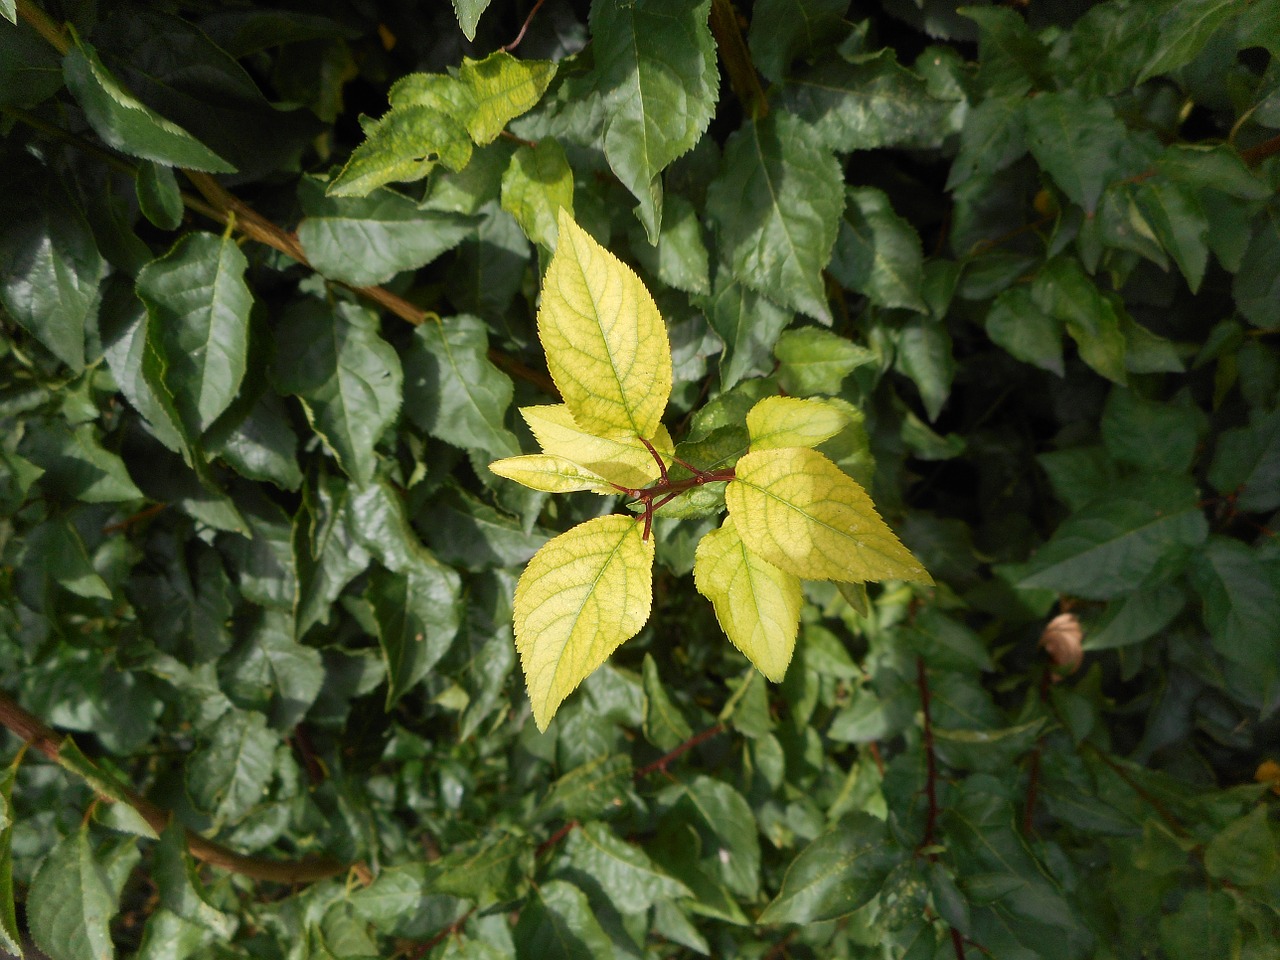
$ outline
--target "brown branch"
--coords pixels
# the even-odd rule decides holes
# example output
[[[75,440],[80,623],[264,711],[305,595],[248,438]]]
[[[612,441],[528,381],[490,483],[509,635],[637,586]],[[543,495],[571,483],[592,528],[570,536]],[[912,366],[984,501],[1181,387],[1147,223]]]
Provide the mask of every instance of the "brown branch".
[[[131,527],[155,516],[167,509],[168,503],[155,503],[132,515],[120,521],[102,527],[102,533],[106,535],[126,531]]]
[[[546,0],[537,0],[527,16],[517,36],[508,44],[500,48],[503,52],[509,52],[515,49],[523,40],[535,16]]]
[[[17,11],[19,18],[28,23],[35,31],[61,54],[66,55],[70,49],[71,44],[66,35],[64,28],[60,27],[38,7],[26,0],[17,0]]]
[[[933,847],[940,810],[937,794],[937,782],[938,774],[931,714],[931,695],[924,658],[917,655],[916,662],[917,681],[923,716],[923,737],[926,761],[926,782],[927,814],[924,835],[918,851]],[[952,944],[957,960],[965,960],[964,938],[958,929],[948,923]],[[935,851],[928,851],[927,856],[931,862],[937,863],[939,858]]]
[[[1280,152],[1280,134],[1270,139],[1241,151],[1239,155],[1247,166],[1255,166],[1272,156]]]
[[[770,109],[739,24],[737,12],[730,0],[712,0],[710,26],[731,87],[747,113],[754,120],[764,119]]]
[[[663,756],[634,772],[634,780],[639,781],[658,771],[665,771],[670,763],[694,747],[724,732],[726,728],[723,723],[718,722],[710,727],[692,736]]]
[[[568,821],[564,824],[546,840],[539,844],[536,850],[536,856],[540,856],[552,849],[557,845],[570,833],[580,825],[578,819],[573,819]]]
[[[415,945],[407,955],[414,960],[425,956],[435,947],[451,936],[459,932],[478,908],[472,907],[461,917],[441,930],[430,939],[420,944]]]
[[[205,838],[190,830],[186,830],[187,846],[194,857],[210,865],[254,879],[289,884],[306,883],[334,876],[349,868],[332,858],[310,858],[298,861],[278,861],[243,855]],[[41,720],[24,709],[6,693],[0,690],[0,723],[27,744],[64,768],[76,772],[71,766],[62,761],[61,753],[66,740]],[[128,787],[116,784],[112,776],[99,768],[94,768],[94,775],[102,781],[118,786],[125,801],[134,808],[158,835],[167,828],[172,816],[171,812],[146,799]]]

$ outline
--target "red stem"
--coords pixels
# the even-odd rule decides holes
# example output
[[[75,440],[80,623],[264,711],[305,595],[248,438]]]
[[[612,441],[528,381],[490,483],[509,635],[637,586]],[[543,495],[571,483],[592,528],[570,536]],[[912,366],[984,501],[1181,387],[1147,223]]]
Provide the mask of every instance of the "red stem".
[[[522,41],[534,17],[545,1],[546,0],[537,0],[525,20],[516,38],[508,44],[501,48],[504,52],[509,52],[517,47]]]
[[[696,746],[724,732],[725,728],[723,724],[719,722],[692,736],[663,756],[634,772],[634,780],[639,781],[656,772],[665,770],[670,763]]]

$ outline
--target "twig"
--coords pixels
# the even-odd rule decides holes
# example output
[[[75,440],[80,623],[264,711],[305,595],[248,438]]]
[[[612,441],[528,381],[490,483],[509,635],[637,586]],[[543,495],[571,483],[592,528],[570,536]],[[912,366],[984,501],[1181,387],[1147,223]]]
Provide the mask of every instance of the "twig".
[[[299,861],[278,861],[244,855],[231,850],[190,830],[185,831],[190,854],[205,863],[254,879],[288,884],[307,883],[337,875],[347,869],[347,865],[330,858],[311,858]],[[7,728],[28,745],[36,749],[54,762],[73,772],[79,770],[62,762],[61,752],[66,740],[42,721],[24,709],[6,693],[0,690],[0,724]],[[119,787],[123,799],[138,812],[157,834],[163,833],[171,820],[172,814],[123,785],[116,785],[111,775],[91,765],[95,777]]]
[[[1280,134],[1268,140],[1241,151],[1240,156],[1244,163],[1249,166],[1255,166],[1270,157],[1280,152]]]
[[[925,850],[933,846],[940,809],[937,796],[937,765],[931,715],[931,695],[924,658],[917,655],[916,662],[917,681],[923,716],[923,737],[926,760],[926,784],[927,812],[924,836],[917,851]],[[957,960],[965,960],[964,938],[958,929],[948,923],[951,940]],[[938,854],[930,849],[926,856],[931,862],[938,863]]]
[[[500,48],[503,52],[509,52],[517,47],[523,40],[536,14],[543,5],[546,0],[538,0],[531,9],[515,39],[508,44]]]
[[[67,54],[71,46],[63,28],[61,28],[38,7],[26,0],[17,0],[17,12],[20,18],[25,21],[44,39],[62,55]]]
[[[460,931],[478,908],[472,907],[460,918],[441,930],[429,940],[414,946],[407,956],[415,960],[424,956],[450,936]]]
[[[670,763],[691,749],[706,741],[711,739],[725,731],[724,724],[719,722],[692,736],[663,756],[634,772],[634,779],[638,782],[658,771],[665,771]]]
[[[136,513],[120,521],[104,526],[101,532],[105,535],[125,531],[134,525],[157,515],[167,509],[168,503],[155,503]]]
[[[573,819],[564,824],[546,840],[539,844],[536,850],[536,855],[540,856],[552,849],[564,839],[570,833],[580,825],[578,819]]]

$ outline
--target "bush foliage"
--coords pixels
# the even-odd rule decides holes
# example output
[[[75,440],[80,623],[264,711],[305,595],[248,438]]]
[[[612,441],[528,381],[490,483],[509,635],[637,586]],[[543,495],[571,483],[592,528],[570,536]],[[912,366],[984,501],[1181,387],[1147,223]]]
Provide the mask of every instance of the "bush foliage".
[[[1280,936],[1280,540],[1280,0],[1115,0],[961,6],[941,0],[514,0],[143,3],[0,0],[0,200],[0,719],[13,735],[0,742],[0,953],[38,946],[56,960],[715,957],[1275,959]],[[670,343],[670,400],[640,404],[654,463],[609,434],[547,412],[574,371],[538,340],[542,278],[570,228],[640,277]],[[587,521],[653,560],[651,614],[635,636],[534,722],[511,627],[518,577],[541,546]],[[927,574],[854,573],[833,527],[761,609],[800,618],[793,654],[752,649],[743,598],[706,572],[732,555],[750,584],[789,560],[743,526],[745,492],[788,488],[805,472],[869,497]],[[488,464],[561,445],[583,491],[552,498],[493,473]],[[786,410],[789,460],[762,451],[760,417]]]

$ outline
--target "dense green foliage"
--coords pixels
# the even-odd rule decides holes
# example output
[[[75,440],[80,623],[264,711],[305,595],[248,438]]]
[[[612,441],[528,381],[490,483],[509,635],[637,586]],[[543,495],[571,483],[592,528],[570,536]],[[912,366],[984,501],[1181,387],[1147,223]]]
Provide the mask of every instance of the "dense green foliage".
[[[304,5],[0,1],[0,720],[16,735],[0,738],[0,954],[31,937],[55,960],[666,957],[1275,960],[1280,934],[1280,550],[1280,0],[1121,0],[962,6],[942,0],[452,0],[314,0]],[[861,485],[937,585],[805,583],[799,639],[782,683],[768,683],[728,641],[690,575],[699,538],[720,524],[723,489],[692,489],[654,514],[653,612],[643,629],[565,700],[545,734],[536,731],[512,642],[512,598],[521,568],[549,538],[624,504],[586,491],[552,498],[491,474],[488,463],[537,449],[517,407],[555,402],[534,320],[561,208],[640,275],[666,322],[674,380],[662,426],[685,461],[722,465],[747,448],[746,412],[765,396],[826,397],[843,425],[819,450]]]

